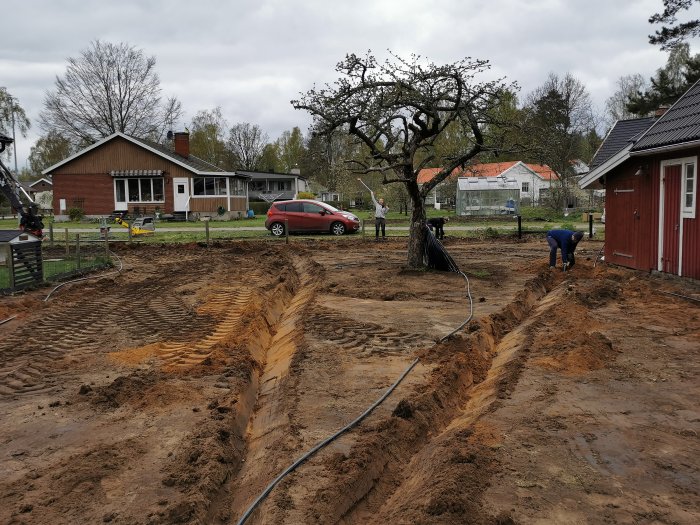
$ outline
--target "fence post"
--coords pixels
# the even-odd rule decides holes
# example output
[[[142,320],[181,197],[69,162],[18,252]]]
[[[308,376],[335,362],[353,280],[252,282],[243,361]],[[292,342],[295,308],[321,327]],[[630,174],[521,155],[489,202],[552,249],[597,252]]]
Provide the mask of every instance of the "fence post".
[[[588,217],[589,227],[589,238],[590,240],[593,236],[593,213],[591,212]]]
[[[6,262],[8,270],[9,288],[13,289],[15,285],[14,278],[14,265],[12,247],[9,243],[6,246]]]
[[[108,233],[106,233],[104,238],[105,244],[105,258],[106,256],[108,260],[109,258],[109,237]]]
[[[70,255],[69,246],[70,242],[69,237],[69,233],[68,228],[65,228],[65,238],[66,252],[66,256],[68,256]]]
[[[208,249],[210,245],[210,237],[209,220],[205,221],[205,227],[206,241],[206,245]]]
[[[80,270],[81,264],[80,241],[80,234],[76,232],[76,268]]]
[[[49,244],[50,248],[53,248],[54,244],[54,239],[53,222],[49,223]]]
[[[522,219],[521,215],[519,215],[517,216],[518,226],[518,238],[521,239],[522,237]]]
[[[286,244],[289,244],[289,235],[288,220],[289,219],[285,218],[285,230]]]

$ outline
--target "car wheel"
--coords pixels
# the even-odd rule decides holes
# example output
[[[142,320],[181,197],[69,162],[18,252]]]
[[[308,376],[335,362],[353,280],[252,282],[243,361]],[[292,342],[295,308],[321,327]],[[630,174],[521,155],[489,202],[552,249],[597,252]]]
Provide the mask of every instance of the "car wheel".
[[[346,229],[344,224],[340,222],[334,222],[331,226],[331,232],[335,235],[339,236],[344,234]]]
[[[271,225],[270,230],[273,236],[279,237],[285,234],[285,228],[283,224],[276,222]]]

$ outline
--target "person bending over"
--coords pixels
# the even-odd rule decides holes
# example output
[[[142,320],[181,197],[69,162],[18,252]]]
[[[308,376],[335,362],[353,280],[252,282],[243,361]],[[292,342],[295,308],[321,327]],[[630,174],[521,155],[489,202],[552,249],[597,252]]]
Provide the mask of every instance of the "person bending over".
[[[432,230],[435,229],[435,234],[438,239],[444,239],[445,234],[444,233],[444,224],[450,219],[441,217],[431,218],[427,220],[428,227]]]
[[[550,256],[549,265],[552,269],[556,267],[556,263],[557,249],[561,250],[561,257],[564,271],[574,266],[575,262],[574,252],[578,244],[585,234],[581,231],[574,231],[561,229],[550,230],[547,234],[547,239],[550,249]]]

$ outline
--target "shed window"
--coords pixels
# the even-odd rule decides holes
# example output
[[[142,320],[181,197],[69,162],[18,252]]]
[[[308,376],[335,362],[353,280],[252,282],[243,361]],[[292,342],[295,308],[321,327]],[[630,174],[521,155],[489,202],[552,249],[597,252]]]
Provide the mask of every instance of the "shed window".
[[[690,218],[695,218],[696,199],[697,187],[697,176],[695,163],[684,164],[683,191],[683,216]]]
[[[530,189],[529,182],[522,182],[522,192],[525,193],[529,193]]]

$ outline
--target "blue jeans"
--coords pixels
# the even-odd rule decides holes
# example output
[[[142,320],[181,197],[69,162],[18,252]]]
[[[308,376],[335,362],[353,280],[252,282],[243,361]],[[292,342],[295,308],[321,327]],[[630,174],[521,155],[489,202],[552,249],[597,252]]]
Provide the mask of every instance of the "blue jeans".
[[[557,242],[552,236],[547,236],[547,241],[549,245],[550,249],[550,254],[549,267],[556,267],[556,262],[557,250],[560,248]]]

